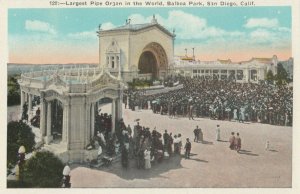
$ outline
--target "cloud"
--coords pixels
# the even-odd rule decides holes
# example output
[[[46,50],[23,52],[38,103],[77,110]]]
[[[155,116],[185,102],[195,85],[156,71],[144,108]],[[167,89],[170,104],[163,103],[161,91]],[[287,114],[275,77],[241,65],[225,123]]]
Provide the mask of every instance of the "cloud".
[[[158,15],[155,16],[159,24],[163,25],[165,27],[169,30],[172,31],[170,30],[176,29],[177,38],[182,39],[192,39],[196,38],[199,39],[203,39],[211,37],[217,37],[222,36],[227,33],[223,30],[219,28],[213,26],[209,26],[206,19],[178,10],[172,10],[174,11],[169,11],[167,19]],[[147,22],[151,22],[153,16],[145,17],[140,14],[133,14],[128,17],[131,19],[131,24],[138,24]]]
[[[67,35],[69,38],[82,40],[91,39],[97,39],[96,31],[97,31],[96,29],[91,31],[86,31],[74,33],[70,33]]]
[[[276,34],[270,31],[263,29],[258,29],[250,33],[250,36],[251,40],[252,40],[257,43],[265,43],[272,42],[275,38]]]
[[[259,28],[257,27],[264,28],[275,28],[279,26],[279,24],[278,20],[274,18],[275,19],[261,18],[252,18],[248,19],[245,25],[244,26],[244,27],[249,28]]]
[[[110,22],[105,22],[107,23],[104,23],[101,25],[101,29],[103,30],[107,30],[117,27],[115,25]]]
[[[51,34],[56,34],[56,31],[53,26],[52,27],[49,23],[37,20],[26,20],[25,23],[25,29],[29,31],[34,31],[43,32]]]

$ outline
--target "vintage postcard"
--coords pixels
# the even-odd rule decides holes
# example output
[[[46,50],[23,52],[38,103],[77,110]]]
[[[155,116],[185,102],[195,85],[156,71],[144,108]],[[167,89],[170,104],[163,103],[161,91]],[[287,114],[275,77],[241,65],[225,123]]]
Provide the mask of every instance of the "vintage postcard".
[[[38,188],[47,193],[47,188],[56,188],[62,193],[64,188],[79,189],[123,189],[119,192],[131,192],[126,189],[174,189],[181,192],[196,192],[203,187],[210,192],[224,192],[224,188],[233,189],[237,192],[247,192],[246,187],[261,192],[265,189],[275,189],[279,192],[297,193],[299,153],[297,110],[297,82],[299,54],[299,1],[273,1],[209,0],[175,1],[134,0],[124,1],[87,0],[77,1],[54,0],[50,1],[25,1],[1,2],[4,19],[1,26],[3,62],[1,73],[5,90],[2,95],[4,103],[2,127],[5,132],[2,143],[3,151],[3,188],[5,192],[20,192]],[[92,190],[99,193],[103,190]]]

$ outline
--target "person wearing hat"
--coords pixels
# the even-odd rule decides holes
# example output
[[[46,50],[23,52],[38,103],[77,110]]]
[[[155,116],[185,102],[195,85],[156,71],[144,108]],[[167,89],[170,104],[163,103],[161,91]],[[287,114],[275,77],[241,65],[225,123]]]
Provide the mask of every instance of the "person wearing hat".
[[[185,150],[186,150],[185,153],[185,159],[189,159],[190,158],[191,144],[189,140],[189,138],[186,139]]]

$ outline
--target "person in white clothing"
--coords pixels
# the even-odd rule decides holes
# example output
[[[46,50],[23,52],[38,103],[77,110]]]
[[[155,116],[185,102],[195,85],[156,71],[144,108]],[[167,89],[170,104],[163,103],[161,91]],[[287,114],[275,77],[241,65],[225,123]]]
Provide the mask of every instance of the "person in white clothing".
[[[145,169],[150,169],[151,167],[151,158],[150,153],[151,153],[149,149],[147,147],[144,152],[145,165]]]

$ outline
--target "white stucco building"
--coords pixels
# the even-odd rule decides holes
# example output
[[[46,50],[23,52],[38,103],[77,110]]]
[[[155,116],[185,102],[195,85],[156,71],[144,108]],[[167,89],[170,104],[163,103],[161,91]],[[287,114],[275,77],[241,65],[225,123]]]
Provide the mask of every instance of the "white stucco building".
[[[277,68],[278,60],[276,54],[271,58],[253,58],[248,61],[237,62],[233,62],[230,60],[205,61],[195,61],[181,60],[178,56],[174,61],[173,74],[179,74],[184,76],[197,77],[201,77],[205,79],[217,79],[221,80],[230,79],[237,80],[237,82],[257,82],[260,80],[264,80],[268,71],[272,71],[274,75],[277,74]]]
[[[98,112],[97,106],[100,100],[106,98],[111,99],[112,121],[112,133],[114,133],[116,124],[122,117],[123,83],[118,77],[115,77],[105,70],[97,68],[84,68],[80,69],[72,68],[66,69],[44,70],[26,73],[23,73],[18,81],[21,92],[21,113],[25,102],[28,104],[28,116],[32,114],[33,103],[34,95],[40,98],[40,132],[46,149],[49,149],[59,156],[64,162],[71,161],[81,162],[85,160],[88,153],[86,147],[91,141],[95,135],[95,119]],[[62,113],[61,117],[57,116],[56,106],[62,107]],[[56,122],[62,122],[61,127],[53,126],[53,119],[57,119]],[[58,134],[56,138],[54,134]]]
[[[99,27],[98,35],[99,39],[99,63],[102,68],[108,68],[111,73],[115,75],[118,70],[118,67],[121,66],[122,78],[126,81],[132,81],[133,78],[146,78],[148,79],[153,76],[155,78],[161,78],[167,75],[168,67],[173,61],[174,45],[175,34],[170,32],[158,23],[154,15],[152,20],[150,23],[140,24],[131,24],[129,19],[127,20],[125,25],[108,30],[103,30]]]

